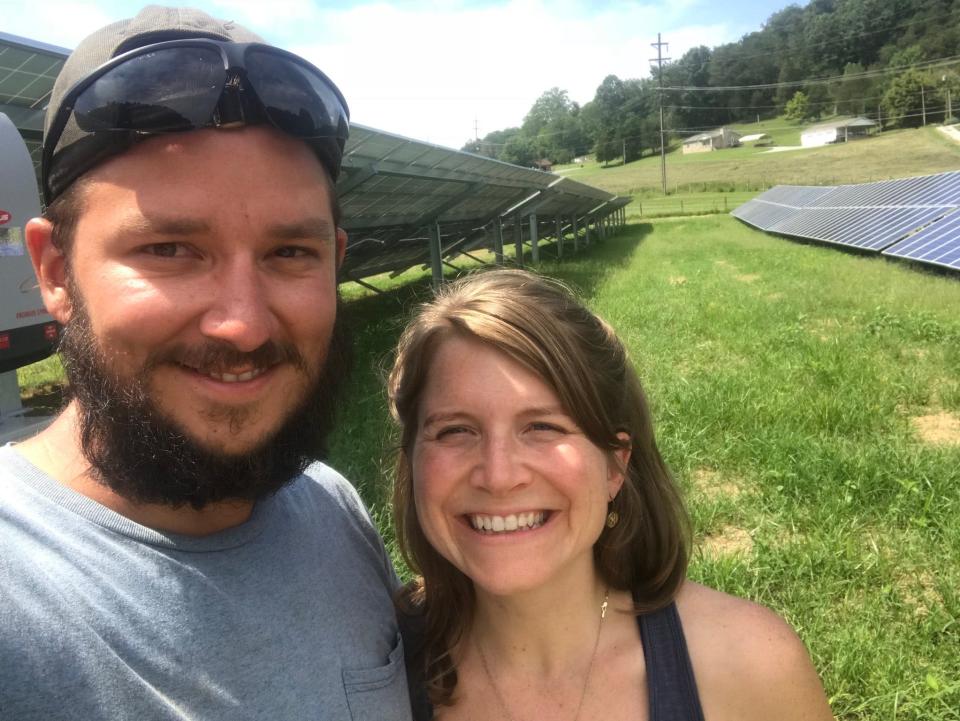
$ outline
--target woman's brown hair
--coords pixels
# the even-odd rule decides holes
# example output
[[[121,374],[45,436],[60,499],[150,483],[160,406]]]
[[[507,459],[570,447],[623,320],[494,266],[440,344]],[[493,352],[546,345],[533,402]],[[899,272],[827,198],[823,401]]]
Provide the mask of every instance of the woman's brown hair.
[[[593,548],[598,573],[611,588],[633,591],[639,612],[656,609],[672,601],[686,574],[689,543],[688,521],[679,492],[656,446],[648,406],[639,381],[620,340],[609,325],[586,308],[568,287],[555,280],[518,270],[494,270],[470,275],[443,288],[434,300],[422,306],[401,337],[388,385],[391,413],[400,426],[401,436],[395,475],[393,503],[398,542],[406,562],[419,577],[400,597],[401,611],[421,616],[424,644],[418,655],[432,703],[451,704],[458,676],[450,652],[472,623],[475,599],[471,581],[429,544],[419,523],[414,498],[410,459],[418,431],[420,400],[434,354],[446,337],[457,336],[479,340],[507,355],[544,380],[557,395],[568,414],[597,447],[611,451],[626,445],[617,434],[627,432],[631,449],[624,485],[610,505],[619,515],[619,524],[604,530]]]

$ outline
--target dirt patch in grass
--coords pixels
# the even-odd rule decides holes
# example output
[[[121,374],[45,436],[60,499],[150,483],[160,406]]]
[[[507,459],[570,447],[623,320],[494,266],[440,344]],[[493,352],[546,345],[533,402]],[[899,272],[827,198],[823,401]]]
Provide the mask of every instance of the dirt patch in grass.
[[[960,418],[948,412],[940,412],[911,418],[911,422],[919,438],[926,443],[937,445],[960,445]]]
[[[704,552],[713,555],[745,555],[751,552],[754,544],[750,534],[744,529],[730,525],[726,525],[718,532],[706,535],[701,544]]]
[[[914,615],[918,617],[928,616],[933,609],[943,605],[943,600],[936,586],[936,579],[930,571],[924,570],[914,574],[898,574],[895,584],[905,603],[913,608]]]
[[[748,283],[752,283],[762,277],[758,274],[742,274],[735,276],[735,279],[741,282]]]
[[[671,276],[669,279],[669,283],[674,286],[679,286],[683,285],[687,283],[687,278],[683,276]]]
[[[736,499],[743,493],[745,484],[739,479],[732,479],[724,476],[719,472],[710,468],[702,467],[693,471],[692,476],[693,486],[698,494],[712,501],[724,498]]]

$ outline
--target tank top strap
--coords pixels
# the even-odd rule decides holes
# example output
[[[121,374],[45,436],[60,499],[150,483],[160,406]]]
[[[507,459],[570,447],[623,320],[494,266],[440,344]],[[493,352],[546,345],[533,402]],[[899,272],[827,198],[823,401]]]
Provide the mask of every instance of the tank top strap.
[[[676,604],[672,603],[656,611],[638,616],[637,619],[645,658],[649,699],[650,721],[705,721],[688,650]]]

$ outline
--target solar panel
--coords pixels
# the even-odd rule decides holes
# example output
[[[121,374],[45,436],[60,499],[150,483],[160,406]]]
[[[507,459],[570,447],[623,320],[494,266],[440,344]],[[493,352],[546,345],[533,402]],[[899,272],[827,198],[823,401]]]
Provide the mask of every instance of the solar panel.
[[[957,263],[955,244],[960,218],[955,211],[960,207],[960,170],[946,173],[851,185],[815,187],[807,186],[777,186],[735,209],[731,214],[744,222],[768,232],[831,243],[955,268]]]
[[[902,258],[953,269],[960,270],[960,212],[955,211],[949,215],[919,230],[905,239],[883,251],[884,255]]]

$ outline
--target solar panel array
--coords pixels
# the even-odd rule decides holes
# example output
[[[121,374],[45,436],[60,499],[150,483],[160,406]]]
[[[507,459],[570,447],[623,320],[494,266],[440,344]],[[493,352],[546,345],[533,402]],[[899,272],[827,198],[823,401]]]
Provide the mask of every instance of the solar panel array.
[[[953,269],[960,269],[960,173],[954,172],[861,184],[830,186],[777,186],[735,209],[731,214],[744,222],[767,232],[826,242]]]
[[[625,201],[605,191],[560,176],[422,142],[353,124],[344,155],[343,173],[338,184],[345,226],[350,236],[344,274],[355,279],[384,272],[398,273],[412,266],[435,262],[431,238],[439,232],[440,263],[451,261],[457,255],[482,248],[496,251],[505,242],[513,243],[519,231],[522,245],[550,237],[564,237],[578,219],[578,231],[602,222],[610,214],[620,214]],[[535,218],[535,230],[531,232],[531,218]]]
[[[502,260],[505,241],[517,247],[516,258],[521,263],[526,252],[538,258],[540,241],[553,238],[558,255],[566,239],[572,241],[575,248],[625,222],[623,207],[630,200],[554,174],[521,167],[352,124],[337,189],[349,238],[343,276],[356,280],[384,272],[399,273],[415,265],[432,265],[435,281],[441,278],[442,266],[462,254],[484,248],[492,250]],[[35,163],[39,163],[44,111],[52,86],[70,51],[0,32],[0,111],[12,119],[26,141]]]

